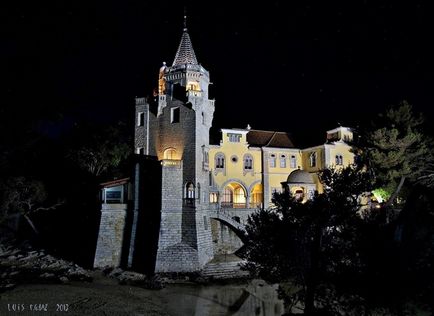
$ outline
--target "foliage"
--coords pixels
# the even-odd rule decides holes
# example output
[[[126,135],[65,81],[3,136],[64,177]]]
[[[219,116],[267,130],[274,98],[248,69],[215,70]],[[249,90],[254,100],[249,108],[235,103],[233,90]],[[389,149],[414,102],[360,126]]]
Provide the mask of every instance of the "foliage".
[[[433,156],[429,149],[429,138],[422,131],[422,127],[423,119],[421,115],[417,115],[413,113],[412,107],[408,102],[404,101],[397,107],[391,107],[384,113],[379,114],[376,120],[373,121],[371,127],[362,132],[359,145],[363,157],[362,161],[368,166],[369,171],[374,173],[376,178],[376,187],[395,193],[391,195],[391,200],[395,199],[406,179],[414,182],[422,179],[426,177],[428,171],[427,166],[433,162]]]
[[[306,314],[314,311],[314,301],[330,310],[336,309],[327,302],[332,289],[337,293],[341,284],[337,281],[357,277],[363,265],[360,256],[358,238],[358,230],[364,221],[359,212],[361,206],[359,196],[370,189],[371,181],[370,174],[354,167],[348,167],[341,170],[328,169],[321,172],[320,178],[324,185],[325,189],[324,193],[315,195],[312,199],[304,203],[296,200],[287,192],[280,194],[275,194],[273,200],[275,207],[271,209],[258,211],[249,218],[247,227],[248,237],[245,254],[247,261],[245,268],[254,274],[270,282],[290,282],[300,289],[291,295],[291,303],[303,300]]]
[[[67,155],[73,161],[82,169],[96,177],[98,177],[109,170],[118,167],[122,161],[126,159],[130,154],[131,149],[129,145],[122,135],[122,124],[118,124],[118,126],[109,126],[97,128],[89,126],[80,126],[77,130],[75,136],[75,146],[71,149],[69,151]]]

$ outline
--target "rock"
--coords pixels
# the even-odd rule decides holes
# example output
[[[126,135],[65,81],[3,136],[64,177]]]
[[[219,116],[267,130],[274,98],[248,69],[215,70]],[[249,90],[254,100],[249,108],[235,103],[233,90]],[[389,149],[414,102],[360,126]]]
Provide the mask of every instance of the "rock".
[[[149,279],[148,280],[145,285],[145,288],[149,289],[153,289],[157,290],[161,289],[165,287],[164,281],[159,276],[155,275]]]
[[[45,279],[50,279],[55,278],[55,274],[46,272],[42,274],[38,277]]]
[[[65,284],[69,284],[70,282],[70,281],[67,277],[63,276],[58,279],[62,282],[61,283]]]
[[[123,270],[120,268],[116,268],[112,270],[109,275],[111,277],[116,277],[123,273]]]
[[[116,277],[118,278],[120,284],[137,285],[141,285],[145,284],[146,277],[145,276],[145,275],[138,273],[129,271],[125,271]]]

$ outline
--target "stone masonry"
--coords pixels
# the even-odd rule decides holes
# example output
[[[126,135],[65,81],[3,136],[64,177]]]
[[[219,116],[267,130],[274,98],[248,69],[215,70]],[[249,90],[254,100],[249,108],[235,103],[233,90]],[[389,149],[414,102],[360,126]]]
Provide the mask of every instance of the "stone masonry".
[[[108,266],[116,267],[120,265],[121,262],[122,248],[127,211],[127,204],[102,204],[101,217],[100,226],[94,263],[94,267],[98,268]]]

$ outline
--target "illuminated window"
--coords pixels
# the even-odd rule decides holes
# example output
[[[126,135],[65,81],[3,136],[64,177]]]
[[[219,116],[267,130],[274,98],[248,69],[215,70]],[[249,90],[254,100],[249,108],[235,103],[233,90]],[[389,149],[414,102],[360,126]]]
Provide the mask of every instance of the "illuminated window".
[[[281,155],[280,158],[280,168],[286,168],[286,157],[285,155]]]
[[[144,126],[144,112],[140,112],[138,113],[137,122],[137,126]]]
[[[335,161],[336,165],[343,165],[343,156],[341,155],[336,155],[335,157]]]
[[[179,123],[180,119],[180,108],[178,107],[174,108],[172,108],[171,111],[171,123]]]
[[[224,154],[220,153],[218,154],[216,154],[215,159],[215,168],[218,169],[223,169],[225,166],[225,159]]]
[[[194,184],[190,182],[188,184],[187,182],[186,189],[186,198],[189,199],[194,199],[195,197],[195,191]]]
[[[247,170],[252,170],[253,168],[253,158],[250,154],[246,154],[245,156],[244,154],[244,169]]]
[[[168,160],[176,159],[176,149],[172,148],[169,148],[165,150],[163,155],[164,159],[170,159]]]
[[[295,193],[294,198],[295,196],[295,199],[299,201],[303,199],[304,198],[304,194],[303,190],[296,190]]]
[[[139,147],[138,149],[137,147],[137,154],[144,155],[145,152],[143,147]]]
[[[211,192],[209,197],[210,199],[210,203],[218,203],[218,193],[214,192]]]
[[[229,187],[225,187],[223,192],[222,201],[222,205],[227,206],[228,206],[233,203],[233,192]]]
[[[317,156],[316,152],[312,152],[309,157],[310,161],[310,167],[316,167],[316,164]]]
[[[296,168],[297,163],[296,158],[293,154],[290,158],[290,168]]]
[[[270,157],[269,163],[271,168],[275,168],[276,166],[276,156],[275,154],[271,154]]]

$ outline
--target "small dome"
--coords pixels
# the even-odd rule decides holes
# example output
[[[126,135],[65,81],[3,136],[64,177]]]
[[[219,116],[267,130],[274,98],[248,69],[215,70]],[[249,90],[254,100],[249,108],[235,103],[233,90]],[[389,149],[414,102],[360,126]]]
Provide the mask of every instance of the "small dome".
[[[314,184],[314,181],[312,176],[309,172],[302,170],[294,170],[288,177],[287,182],[290,183],[301,183]]]

